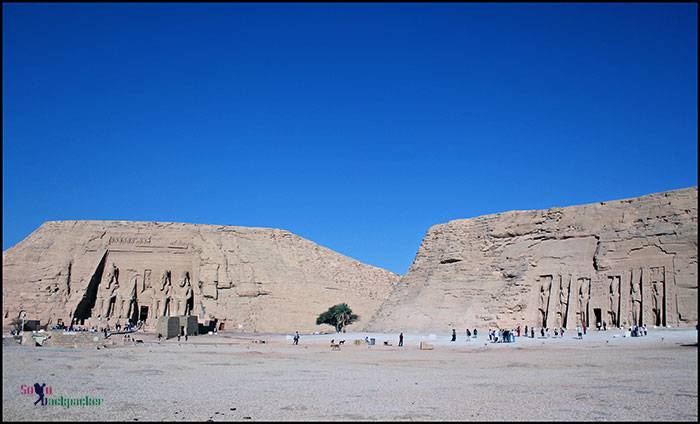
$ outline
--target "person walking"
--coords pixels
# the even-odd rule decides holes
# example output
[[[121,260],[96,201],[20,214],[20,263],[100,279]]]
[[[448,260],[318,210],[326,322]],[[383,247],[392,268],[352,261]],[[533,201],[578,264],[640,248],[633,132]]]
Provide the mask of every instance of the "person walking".
[[[456,340],[456,331],[453,327],[452,331],[452,335],[451,342],[455,342]]]
[[[293,339],[293,343],[294,345],[298,345],[299,340],[300,336],[298,331],[296,331],[294,336]]]
[[[397,346],[402,347],[403,345],[403,341],[404,337],[402,331],[399,336],[399,345]]]

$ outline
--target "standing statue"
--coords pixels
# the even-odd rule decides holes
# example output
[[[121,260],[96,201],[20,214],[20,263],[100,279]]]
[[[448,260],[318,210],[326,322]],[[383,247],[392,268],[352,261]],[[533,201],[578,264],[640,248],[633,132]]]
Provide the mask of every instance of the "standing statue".
[[[640,276],[640,281],[631,281],[630,292],[630,297],[632,305],[631,311],[632,315],[632,325],[642,326],[642,317],[641,313],[642,309],[641,281],[641,274]]]
[[[142,293],[146,291],[146,289],[150,288],[151,286],[151,270],[147,268],[144,272],[143,282],[141,291]]]
[[[578,302],[579,324],[589,326],[588,313],[588,306],[590,294],[589,292],[590,288],[590,280],[587,278],[582,278],[578,280],[580,283],[578,295]]]
[[[619,277],[610,277],[609,298],[609,308],[610,322],[611,326],[619,326],[618,314],[619,308]]]
[[[129,306],[128,311],[126,315],[127,319],[132,319],[137,313],[137,303],[138,281],[138,275],[132,276],[131,282],[133,283],[129,301]]]
[[[547,314],[549,299],[549,293],[551,286],[551,281],[546,276],[542,281],[540,288],[539,308],[542,328],[547,326]]]
[[[652,311],[654,315],[654,326],[662,326],[662,305],[663,307],[662,299],[662,295],[660,287],[663,283],[655,279],[652,282]]]
[[[558,320],[557,327],[566,327],[566,320],[568,313],[568,288],[565,293],[564,286],[563,277],[560,277],[559,288],[559,301]],[[570,280],[569,283],[570,286]]]

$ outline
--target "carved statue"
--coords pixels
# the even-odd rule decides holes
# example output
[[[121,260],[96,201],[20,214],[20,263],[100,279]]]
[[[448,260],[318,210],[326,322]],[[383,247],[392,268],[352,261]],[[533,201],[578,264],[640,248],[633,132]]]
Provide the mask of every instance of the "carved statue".
[[[190,279],[189,272],[185,271],[183,271],[183,272],[180,279],[179,285],[180,287],[184,287],[190,283]]]
[[[107,299],[105,307],[102,314],[103,317],[108,318],[113,314],[117,306],[117,301],[119,286],[118,280],[115,280],[115,284],[112,286],[110,291],[106,298]]]
[[[578,302],[579,324],[583,325],[584,324],[589,325],[588,314],[588,306],[590,295],[589,291],[590,289],[590,280],[587,278],[582,278],[578,280],[580,284],[579,288],[578,297]]]
[[[171,309],[172,295],[172,284],[168,278],[167,283],[164,287],[164,292],[162,306],[163,304],[163,310],[161,316],[170,316]],[[168,270],[168,276],[170,273]]]
[[[547,323],[547,312],[549,300],[549,294],[551,286],[551,277],[543,277],[540,289],[539,307],[541,322],[542,327],[546,327]]]
[[[619,310],[619,277],[610,277],[609,298],[609,312],[611,320],[610,322],[611,326],[619,326],[618,312]]]
[[[107,284],[106,289],[110,289],[112,282],[114,282],[118,285],[119,270],[117,266],[113,263],[110,271],[107,277]]]
[[[142,293],[146,291],[146,289],[151,287],[151,270],[147,268],[144,272],[144,275],[142,287],[141,291]]]
[[[559,285],[559,306],[557,314],[557,327],[565,326],[568,309],[568,289],[565,293],[563,277],[560,276]]]
[[[133,283],[129,301],[129,306],[127,314],[127,318],[131,318],[135,315],[136,311],[137,303],[138,281],[138,275],[132,276],[131,282]]]
[[[185,296],[185,310],[184,315],[190,315],[192,311],[194,304],[194,293],[193,289],[191,285],[188,280],[186,295]]]
[[[658,326],[662,325],[662,295],[660,287],[663,283],[655,279],[652,283],[652,311],[654,315],[654,325]]]
[[[166,290],[165,289],[166,285],[170,285],[171,283],[171,271],[167,270],[164,270],[162,275],[161,278],[161,287],[160,291]]]
[[[641,275],[640,280],[636,281],[632,280],[630,287],[630,297],[632,305],[631,311],[632,315],[632,325],[642,325],[641,318],[642,305],[641,286]]]

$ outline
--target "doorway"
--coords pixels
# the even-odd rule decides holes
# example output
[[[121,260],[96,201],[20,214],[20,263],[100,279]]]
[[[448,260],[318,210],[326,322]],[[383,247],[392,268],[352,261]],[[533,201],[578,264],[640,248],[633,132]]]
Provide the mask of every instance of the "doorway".
[[[148,306],[142,306],[140,307],[139,320],[145,323],[148,316],[148,310],[149,310]]]
[[[600,329],[602,326],[602,310],[599,308],[594,308],[594,313],[596,324],[596,328]]]

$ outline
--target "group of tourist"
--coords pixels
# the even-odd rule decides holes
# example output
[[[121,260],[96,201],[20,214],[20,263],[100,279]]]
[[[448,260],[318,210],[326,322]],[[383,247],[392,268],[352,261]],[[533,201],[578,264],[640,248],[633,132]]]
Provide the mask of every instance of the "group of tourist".
[[[496,330],[489,330],[489,341],[495,343],[511,343],[515,342],[515,331],[502,329]]]
[[[648,333],[646,325],[645,324],[641,326],[639,326],[635,325],[628,328],[626,332],[625,337],[637,337],[646,336]]]
[[[540,338],[551,338],[549,337],[558,338],[563,338],[565,334],[565,328],[561,327],[557,328],[554,328],[552,333],[549,327],[543,327],[539,329]],[[529,328],[526,324],[524,331],[524,337],[535,338],[536,331],[534,326]],[[519,337],[520,335],[520,326],[518,326],[516,331]]]

